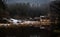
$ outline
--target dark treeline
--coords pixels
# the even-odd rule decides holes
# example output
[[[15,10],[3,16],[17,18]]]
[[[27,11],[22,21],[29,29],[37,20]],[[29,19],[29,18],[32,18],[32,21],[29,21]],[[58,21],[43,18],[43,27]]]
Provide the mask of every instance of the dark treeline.
[[[8,6],[8,10],[11,16],[16,17],[16,16],[21,17],[31,17],[40,16],[41,14],[41,9],[37,7],[38,8],[34,7],[31,7],[29,3],[15,3],[17,4],[13,4]]]
[[[3,4],[5,3],[1,0],[0,2],[0,6],[1,5],[0,8],[1,7],[0,10],[1,13],[0,14],[1,14],[0,17],[9,17],[7,18],[11,17],[15,18],[26,17],[39,17],[41,15],[46,15],[47,13],[48,12],[46,6],[48,5],[44,6],[46,5],[39,7],[38,6],[36,7],[35,8],[33,4],[31,8],[31,6],[30,3],[20,3],[10,4],[6,5],[8,4]],[[4,3],[1,4],[1,3],[2,1]],[[5,6],[4,7],[4,5],[5,5]],[[4,9],[6,10],[3,10]]]
[[[37,7],[39,6],[35,7],[33,6],[31,7],[32,6],[28,3],[15,3],[17,4],[13,4],[9,5],[7,10],[8,10],[10,15],[12,16],[10,17],[17,17],[15,16],[20,17],[39,17],[41,15],[46,15],[47,13],[48,11],[49,13],[48,9],[47,5],[48,7],[48,4],[43,5],[45,4],[41,5],[41,7]],[[45,5],[46,5],[46,6],[45,7]]]
[[[43,4],[39,6],[41,7],[36,6],[38,7],[34,7],[34,5],[32,5],[32,8],[30,4],[31,3],[20,3],[10,4],[6,5],[8,4],[3,4],[1,0],[0,3],[0,17],[11,17],[15,18],[26,17],[39,17],[41,15],[46,15],[50,12],[51,12],[52,15],[54,12],[54,11],[50,11],[50,10],[49,4],[53,3],[52,2],[47,4]],[[57,8],[55,11],[56,13],[56,10],[58,10]],[[56,3],[55,1],[53,4],[53,6],[55,2]],[[57,13],[59,14],[58,11]],[[57,2],[58,2],[58,1],[57,0]],[[53,8],[53,7],[52,6],[52,8]],[[4,9],[6,10],[3,10]]]

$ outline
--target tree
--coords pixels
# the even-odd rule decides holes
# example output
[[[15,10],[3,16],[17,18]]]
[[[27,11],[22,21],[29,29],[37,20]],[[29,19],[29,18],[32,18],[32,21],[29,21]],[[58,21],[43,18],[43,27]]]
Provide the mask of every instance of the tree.
[[[2,18],[6,10],[6,4],[4,2],[6,1],[2,0],[4,1],[0,0],[0,17]]]
[[[55,19],[58,18],[58,23],[60,20],[60,1],[55,1],[51,2],[50,6],[51,16],[55,18]]]
[[[52,31],[57,30],[55,29],[60,30],[60,1],[53,1],[52,3],[51,1],[50,8],[50,12],[51,10],[50,14],[51,12],[52,22],[54,20],[55,23],[55,20],[57,20],[57,24],[56,25],[53,23],[52,27]],[[58,19],[56,19],[56,18],[57,18]],[[54,36],[53,35],[53,37],[54,37]]]

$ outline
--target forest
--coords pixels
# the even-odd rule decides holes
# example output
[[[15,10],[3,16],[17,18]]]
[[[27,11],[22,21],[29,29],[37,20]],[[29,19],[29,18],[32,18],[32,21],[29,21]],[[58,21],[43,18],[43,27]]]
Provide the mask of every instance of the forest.
[[[42,5],[38,7],[38,6],[31,5],[33,6],[31,6],[29,2],[27,3],[19,3],[7,4],[3,2],[5,1],[0,0],[0,17],[12,18],[16,18],[29,17],[39,17],[41,15],[46,15],[47,16],[50,12],[50,16],[53,16],[58,17],[53,14],[55,14],[59,16],[60,8],[60,2],[59,4],[60,1],[53,1],[47,4],[42,4]]]

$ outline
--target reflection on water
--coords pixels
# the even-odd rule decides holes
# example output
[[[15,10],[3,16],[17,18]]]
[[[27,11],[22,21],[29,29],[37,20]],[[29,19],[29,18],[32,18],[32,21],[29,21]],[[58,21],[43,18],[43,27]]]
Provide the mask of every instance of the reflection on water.
[[[30,35],[30,37],[40,37],[40,35]]]
[[[49,37],[50,36],[50,32],[47,30],[42,29],[44,30],[42,30],[38,27],[24,27],[20,28],[22,27],[18,28],[7,28],[3,27],[5,28],[0,28],[0,36],[5,37]],[[2,36],[3,35],[5,36]]]
[[[17,37],[15,36],[8,36],[8,35],[5,37]]]

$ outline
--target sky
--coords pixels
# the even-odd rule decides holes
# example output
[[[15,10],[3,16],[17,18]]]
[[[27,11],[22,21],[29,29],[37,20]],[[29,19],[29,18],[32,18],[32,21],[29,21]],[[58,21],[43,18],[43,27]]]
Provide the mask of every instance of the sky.
[[[7,4],[18,3],[28,3],[29,2],[31,4],[42,4],[47,3],[51,1],[55,1],[53,0],[7,0]]]

